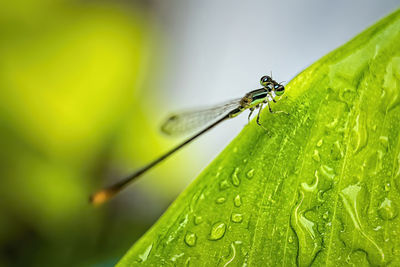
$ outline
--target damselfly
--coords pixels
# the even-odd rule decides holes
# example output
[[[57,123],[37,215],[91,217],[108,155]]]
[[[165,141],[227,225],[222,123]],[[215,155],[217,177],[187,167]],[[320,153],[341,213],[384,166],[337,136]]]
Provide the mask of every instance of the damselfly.
[[[276,102],[275,97],[283,95],[285,89],[283,85],[278,83],[269,76],[263,76],[260,81],[262,88],[254,90],[248,93],[243,97],[213,107],[195,111],[178,113],[169,117],[162,126],[162,131],[167,134],[171,135],[185,133],[196,128],[205,127],[205,128],[150,163],[120,181],[93,194],[90,198],[90,202],[94,204],[100,204],[106,201],[115,195],[123,189],[130,183],[150,169],[177,151],[184,146],[222,122],[226,120],[237,116],[245,110],[250,109],[248,120],[250,120],[252,114],[255,109],[259,109],[256,120],[257,124],[264,128],[260,123],[260,113],[264,105],[267,105],[271,113],[276,113],[271,110],[270,102]]]

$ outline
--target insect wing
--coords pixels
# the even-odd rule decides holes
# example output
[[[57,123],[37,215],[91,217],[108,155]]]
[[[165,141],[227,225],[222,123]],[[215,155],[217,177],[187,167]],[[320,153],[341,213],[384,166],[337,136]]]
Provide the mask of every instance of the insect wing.
[[[197,129],[208,124],[225,115],[234,109],[240,106],[241,98],[229,101],[216,106],[207,108],[183,112],[174,114],[168,117],[161,127],[162,132],[168,135],[179,135],[187,133]]]

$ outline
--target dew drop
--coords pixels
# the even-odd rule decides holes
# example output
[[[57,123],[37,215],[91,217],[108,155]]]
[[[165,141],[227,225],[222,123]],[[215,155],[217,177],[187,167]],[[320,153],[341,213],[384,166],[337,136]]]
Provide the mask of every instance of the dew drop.
[[[234,204],[236,207],[240,207],[242,203],[240,195],[237,195],[234,199]]]
[[[243,217],[242,214],[237,213],[233,213],[231,216],[231,221],[235,223],[241,223],[243,221]]]
[[[323,139],[320,139],[317,143],[317,147],[321,147],[323,144]]]
[[[363,250],[366,252],[368,260],[374,265],[385,265],[385,254],[383,250],[380,246],[381,244],[376,242],[373,237],[369,233],[364,231],[363,222],[363,216],[362,207],[364,207],[367,196],[366,187],[359,183],[347,186],[339,193],[342,199],[342,201],[349,219],[351,219],[344,224],[350,229],[342,232],[343,236],[342,237],[343,242],[354,250]],[[353,237],[352,233],[357,233],[359,237],[355,243]]]
[[[293,237],[291,236],[289,236],[288,241],[288,243],[293,243]]]
[[[217,198],[215,202],[218,204],[221,204],[225,202],[226,201],[225,197],[219,197],[221,198]]]
[[[318,171],[316,170],[314,174],[314,180],[312,184],[309,184],[305,182],[301,183],[301,185],[302,189],[308,192],[313,192],[317,190],[317,188],[319,181]]]
[[[173,256],[172,256],[171,260],[172,262],[176,262],[177,259],[185,255],[183,254],[185,253],[180,253],[182,254],[177,254]]]
[[[382,85],[383,89],[384,89],[383,94],[383,103],[379,105],[384,109],[383,112],[387,112],[391,110],[395,107],[400,104],[400,100],[398,86],[398,81],[397,77],[396,77],[399,71],[399,58],[397,57],[393,57],[389,64],[387,64],[386,68],[386,72],[384,76],[384,81]]]
[[[375,175],[382,169],[383,165],[382,161],[383,155],[383,151],[381,150],[377,150],[370,154],[368,158],[364,161],[363,168],[366,172],[366,175],[372,176]]]
[[[383,202],[381,204],[378,209],[378,213],[380,217],[384,220],[392,220],[397,217],[398,213],[397,208],[393,202],[390,199],[386,198],[385,198]]]
[[[330,167],[326,165],[322,165],[320,168],[321,174],[330,179],[332,179],[336,176],[335,175],[333,168]]]
[[[247,175],[246,173],[247,178],[251,179],[254,175],[254,169],[250,169],[247,173]]]
[[[357,115],[356,119],[355,124],[352,130],[353,132],[352,144],[354,153],[356,153],[360,151],[366,146],[368,139],[368,134],[366,126],[366,121],[364,113],[361,113]]]
[[[145,262],[147,260],[150,253],[152,249],[153,245],[154,244],[150,244],[141,255],[140,253],[139,256],[137,257],[139,257],[138,261],[141,262]]]
[[[338,118],[334,118],[331,122],[326,124],[326,127],[331,129],[337,126],[338,122]]]
[[[343,151],[341,147],[340,143],[337,139],[332,145],[331,150],[331,156],[333,160],[338,160],[342,158],[343,156]]]
[[[317,162],[321,161],[320,160],[319,150],[318,152],[318,150],[314,150],[314,152],[312,156],[313,160],[315,160]]]
[[[247,163],[248,161],[248,159],[243,159],[243,163]]]
[[[219,177],[221,173],[219,167],[218,170],[216,174],[215,173],[215,178],[218,178]]]
[[[232,174],[231,179],[232,177],[232,184],[237,187],[238,186],[240,185],[240,180],[238,176],[238,172],[241,170],[237,167]]]
[[[185,235],[185,236],[184,240],[187,245],[191,247],[195,246],[196,245],[197,237],[195,233],[189,232]]]
[[[381,136],[380,135],[379,140],[382,146],[386,149],[388,148],[388,137],[386,136]]]
[[[226,190],[226,189],[230,187],[229,182],[226,180],[222,180],[219,185],[220,191]]]
[[[381,228],[382,230],[382,226],[378,226],[373,229],[375,231],[379,231]]]
[[[397,179],[400,175],[400,153],[398,153],[397,158],[397,162],[396,160],[397,165],[396,168],[397,166],[396,170],[397,168],[395,175],[395,176]]]
[[[203,218],[200,216],[195,216],[194,219],[194,224],[197,225],[201,224],[203,222]]]
[[[384,190],[387,192],[389,192],[391,187],[390,183],[386,183],[384,186]]]
[[[205,198],[205,196],[203,192],[199,197],[199,200],[204,200]]]
[[[298,245],[298,253],[297,262],[298,266],[310,266],[316,256],[322,248],[322,240],[320,235],[316,227],[316,223],[307,218],[305,214],[307,210],[303,209],[304,193],[303,191],[299,191],[299,198],[296,205],[292,210],[291,219],[290,223],[296,235],[299,242]]]
[[[189,204],[189,209],[192,213],[194,211],[199,201],[200,197],[200,196],[202,193],[202,191],[199,191],[195,193],[192,198]]]
[[[341,90],[339,94],[339,98],[343,101],[347,103],[351,103],[356,96],[356,94],[354,90],[353,89],[345,88]]]
[[[209,239],[214,241],[217,240],[221,239],[224,235],[226,230],[226,224],[222,222],[217,222],[212,226]]]
[[[231,255],[232,255],[228,261],[222,266],[225,267],[229,265],[235,260],[236,254],[236,249],[235,244],[240,244],[237,242],[241,242],[239,241],[234,241],[236,242],[232,242],[231,245],[231,252],[232,250]]]
[[[329,212],[327,210],[323,215],[323,219],[326,220],[328,220],[329,216]]]
[[[188,257],[185,262],[185,266],[188,267],[190,266],[191,257]]]

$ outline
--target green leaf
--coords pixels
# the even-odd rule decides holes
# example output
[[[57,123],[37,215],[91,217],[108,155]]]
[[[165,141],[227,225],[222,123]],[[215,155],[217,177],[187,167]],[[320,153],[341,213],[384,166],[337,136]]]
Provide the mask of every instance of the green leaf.
[[[398,212],[400,195],[400,10],[365,31],[345,45],[329,54],[308,68],[288,84],[286,94],[272,109],[286,111],[291,115],[262,113],[262,124],[269,128],[269,133],[252,121],[239,135],[180,196],[159,220],[130,250],[120,262],[119,266],[141,263],[147,266],[173,265],[208,266],[310,266],[336,266],[340,264],[379,265],[400,266],[400,228]]]

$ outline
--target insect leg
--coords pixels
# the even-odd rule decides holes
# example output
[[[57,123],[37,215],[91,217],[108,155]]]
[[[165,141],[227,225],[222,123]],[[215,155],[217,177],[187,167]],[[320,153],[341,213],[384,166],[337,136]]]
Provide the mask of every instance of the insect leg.
[[[259,126],[262,126],[259,121],[261,111],[263,107],[263,103],[262,102],[259,106],[259,111],[258,112],[256,121]]]
[[[276,103],[276,101],[271,93],[268,93],[268,95],[269,95],[271,100],[275,103]],[[264,103],[268,103],[268,99],[267,98],[264,102]]]
[[[257,106],[259,109],[257,116],[257,117],[256,121],[258,125],[262,127],[267,133],[269,132],[267,128],[266,128],[262,125],[261,125],[259,121],[260,117],[260,114],[263,107],[263,103],[261,103],[258,105]]]
[[[279,113],[283,113],[287,115],[289,115],[287,112],[283,111],[273,111],[270,106],[269,102],[267,102],[267,103],[270,113],[275,114]]]
[[[250,123],[250,119],[252,114],[255,109],[255,107],[251,107],[253,108],[250,108],[250,112],[248,116],[248,123]]]

